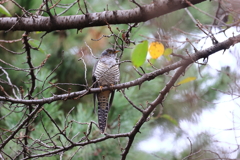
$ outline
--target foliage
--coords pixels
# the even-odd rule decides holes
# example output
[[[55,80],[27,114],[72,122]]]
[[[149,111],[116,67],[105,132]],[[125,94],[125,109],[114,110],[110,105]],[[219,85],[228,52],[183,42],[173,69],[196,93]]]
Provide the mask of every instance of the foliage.
[[[153,59],[156,59],[161,56],[164,52],[164,47],[162,43],[156,42],[152,42],[149,47],[149,51],[150,55]]]
[[[0,3],[0,13],[7,16],[11,16],[11,15],[7,9],[2,5]]]
[[[145,62],[147,54],[148,48],[148,42],[146,41],[143,42],[137,45],[136,46],[133,51],[131,59],[132,59],[132,64],[133,62],[134,66],[139,67]]]
[[[15,85],[15,89],[19,97],[24,95],[23,100],[39,100],[80,91],[89,91],[92,86],[91,77],[92,68],[96,60],[94,56],[99,57],[101,50],[112,47],[117,47],[123,51],[123,55],[119,54],[120,62],[121,76],[121,83],[133,81],[155,71],[159,70],[184,59],[190,52],[194,52],[191,41],[196,43],[200,39],[209,37],[210,33],[204,37],[198,38],[190,35],[201,30],[196,27],[191,18],[186,18],[187,12],[179,10],[177,11],[148,21],[140,25],[128,24],[123,24],[86,28],[79,30],[67,30],[61,31],[55,30],[49,33],[35,31],[27,34],[27,42],[22,38],[14,43],[4,43],[4,47],[15,52],[24,52],[24,54],[10,54],[4,48],[0,46],[1,70],[2,68],[1,83],[2,90],[0,96],[5,97],[7,92],[13,98],[13,86],[9,84],[8,78]],[[80,94],[73,98],[64,98],[45,103],[27,124],[17,132],[13,139],[6,144],[1,155],[8,155],[17,159],[24,159],[26,153],[30,155],[44,154],[55,150],[54,146],[72,146],[65,151],[50,155],[49,159],[82,159],[86,160],[97,159],[121,159],[121,154],[125,151],[130,138],[122,137],[113,138],[99,141],[107,135],[101,134],[96,124],[97,117],[93,112],[92,95]],[[161,126],[164,134],[176,133],[176,140],[185,134],[178,125],[182,121],[189,121],[197,124],[199,115],[205,110],[214,107],[211,102],[217,99],[220,93],[213,89],[225,91],[231,82],[230,74],[233,74],[227,68],[223,68],[217,79],[206,71],[211,67],[197,64],[191,64],[187,71],[182,72],[183,76],[176,86],[172,85],[167,97],[153,109],[140,129],[141,134],[136,134],[127,159],[172,159],[186,158],[189,154],[189,146],[181,153],[174,153],[175,147],[172,152],[159,151],[158,153],[148,154],[137,149],[138,143],[152,135],[154,128]],[[149,107],[168,85],[167,85],[177,73],[168,69],[168,72],[146,80],[141,84],[127,88],[117,90],[108,118],[107,134],[113,135],[128,133],[134,129],[141,118]],[[52,7],[49,14],[46,10],[46,4],[42,9],[42,16],[48,17],[52,14],[62,14],[58,16],[83,15],[86,11],[85,4],[89,13],[101,12],[107,10],[131,9],[137,6],[135,2],[129,5],[129,1],[121,1],[121,5],[116,5],[116,1],[99,1],[93,0],[87,1],[61,0],[61,4],[56,1],[48,1],[48,5]],[[39,106],[35,104],[20,104],[9,102],[1,102],[0,113],[2,120],[0,124],[2,142],[10,136],[23,120],[28,118],[32,110]],[[214,147],[211,143],[211,134],[206,132],[196,136],[191,148],[193,153],[203,148],[210,150]],[[26,14],[15,4],[4,3],[1,8],[0,13],[9,16],[16,14],[20,16]],[[21,0],[17,3],[31,13],[36,13],[43,2],[32,0],[28,1]],[[191,6],[189,10],[193,17],[203,24],[208,25],[212,23],[212,19]],[[205,2],[195,6],[212,15],[217,11],[216,3]],[[17,39],[22,36],[22,31],[0,33],[0,39],[8,40]],[[35,68],[30,68],[29,57],[23,50],[29,48],[31,51],[31,62]],[[189,39],[178,43],[177,41],[183,35]],[[152,1],[139,1],[140,5],[152,3]],[[36,82],[33,93],[29,94],[34,81]],[[213,154],[209,153],[203,158],[214,158]],[[98,142],[85,145],[90,140],[99,140]],[[147,51],[155,60],[148,60]],[[159,48],[151,48],[156,42]],[[22,149],[24,145],[28,146],[29,150]],[[36,77],[36,81],[31,74],[31,70]],[[130,58],[133,63],[128,63]],[[47,151],[46,146],[51,146]]]

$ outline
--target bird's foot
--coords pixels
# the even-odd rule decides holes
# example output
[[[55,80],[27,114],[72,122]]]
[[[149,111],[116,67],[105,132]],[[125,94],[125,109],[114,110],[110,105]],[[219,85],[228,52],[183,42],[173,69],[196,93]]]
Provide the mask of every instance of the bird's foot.
[[[114,85],[114,84],[111,84],[110,87],[111,90],[115,90],[113,89]]]

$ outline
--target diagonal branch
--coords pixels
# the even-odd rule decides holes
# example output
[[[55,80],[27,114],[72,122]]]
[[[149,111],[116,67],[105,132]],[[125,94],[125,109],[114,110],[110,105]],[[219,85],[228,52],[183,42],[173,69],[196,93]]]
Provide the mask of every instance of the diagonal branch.
[[[58,154],[65,151],[72,149],[73,147],[80,146],[85,146],[87,145],[96,143],[104,141],[108,139],[115,139],[121,137],[128,137],[129,135],[129,133],[123,133],[119,134],[107,134],[103,137],[95,139],[82,142],[78,143],[73,143],[67,146],[62,147],[59,149],[52,151],[47,152],[42,154],[30,155],[29,157],[21,159],[23,160],[30,159],[30,158],[45,157],[45,156]]]
[[[171,88],[177,80],[182,74],[185,70],[189,64],[185,64],[179,68],[169,82],[161,92],[161,93],[149,106],[149,107],[144,110],[143,115],[134,127],[133,130],[127,133],[115,134],[105,134],[105,137],[100,138],[91,140],[87,139],[89,140],[83,142],[77,143],[73,143],[73,142],[69,145],[52,151],[41,154],[31,155],[28,157],[23,159],[26,159],[38,157],[44,157],[48,155],[52,155],[61,153],[61,152],[69,150],[76,146],[83,146],[88,145],[94,143],[100,142],[109,139],[113,139],[121,137],[127,137],[130,139],[129,140],[123,152],[122,156],[122,160],[125,160],[133,142],[136,135],[139,131],[141,127],[146,121],[146,120],[151,113],[157,105],[163,101],[165,96],[170,90]]]
[[[183,59],[178,61],[163,68],[156,70],[152,72],[143,74],[141,77],[135,80],[128,82],[116,85],[113,86],[112,89],[116,89],[118,90],[131,87],[134,86],[140,85],[146,81],[149,81],[160,75],[162,75],[182,66],[191,64],[202,58],[206,58],[212,54],[213,54],[219,51],[228,49],[229,48],[233,45],[240,42],[240,35],[239,35],[232,37],[220,43],[214,45],[206,49],[201,51],[197,51],[197,52],[191,55],[184,56]],[[0,101],[6,101],[14,103],[29,104],[40,104],[51,103],[55,101],[62,100],[72,99],[81,96],[98,92],[110,89],[107,87],[105,87],[101,89],[99,88],[92,88],[88,90],[84,90],[76,92],[72,92],[67,94],[57,95],[48,98],[38,99],[27,100],[21,99],[15,99],[13,98],[0,96]]]
[[[162,90],[157,98],[151,103],[150,103],[149,107],[145,109],[142,116],[134,127],[132,131],[129,134],[129,140],[122,154],[122,160],[125,160],[129,151],[131,147],[133,142],[136,135],[140,130],[141,126],[147,121],[147,119],[151,113],[156,107],[158,104],[162,103],[165,97],[175,83],[185,70],[189,64],[185,64],[179,68],[171,79]]]
[[[89,13],[86,15],[61,16],[43,17],[44,16],[32,17],[18,17],[20,18],[14,17],[8,17],[0,18],[0,30],[7,30],[11,29],[12,31],[16,30],[33,31],[51,31],[55,30],[76,29],[81,29],[94,26],[103,26],[109,24],[124,24],[133,23],[144,22],[153,18],[184,8],[190,5],[184,1],[176,0],[162,0],[160,1],[153,1],[153,3],[141,6],[141,8],[138,7],[133,9],[127,10],[106,11],[94,13]],[[200,3],[207,0],[189,0],[190,4],[195,4]]]
[[[16,129],[11,133],[12,134],[7,137],[9,138],[6,138],[0,146],[0,150],[2,150],[7,143],[14,138],[14,137],[18,132],[18,131],[22,129],[25,124],[26,126],[26,122],[27,124],[31,118],[41,109],[42,105],[38,105],[26,118],[22,121],[23,122],[19,124],[21,125],[18,125]]]

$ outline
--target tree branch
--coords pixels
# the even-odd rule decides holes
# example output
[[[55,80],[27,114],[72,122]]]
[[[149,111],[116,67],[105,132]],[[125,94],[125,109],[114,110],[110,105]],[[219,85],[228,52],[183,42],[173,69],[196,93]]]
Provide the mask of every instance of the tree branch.
[[[160,93],[160,95],[151,103],[150,103],[149,107],[144,110],[143,115],[139,120],[136,125],[135,125],[133,129],[129,134],[129,140],[122,154],[122,160],[125,160],[129,151],[131,147],[133,142],[136,135],[140,130],[141,126],[147,121],[147,119],[151,113],[156,107],[159,103],[162,103],[165,97],[175,83],[185,70],[189,64],[185,64],[179,68],[171,79],[167,84],[162,90]]]
[[[175,0],[163,0],[159,1],[153,1],[153,3],[146,5],[142,5],[140,9],[139,7],[133,9],[127,10],[106,11],[95,13],[89,13],[86,15],[62,16],[42,17],[43,16],[33,17],[35,16],[29,17],[8,17],[0,18],[0,30],[9,30],[15,31],[13,30],[36,31],[47,31],[71,29],[81,29],[94,26],[103,26],[109,24],[124,24],[133,23],[144,22],[153,18],[184,8],[190,6],[185,1]],[[207,0],[189,0],[190,4],[195,4],[200,3]]]
[[[7,137],[9,138],[6,138],[0,146],[0,151],[3,147],[4,149],[4,147],[9,141],[13,139],[13,137],[17,134],[20,129],[22,129],[23,126],[27,123],[28,123],[29,120],[41,109],[42,105],[38,105],[26,118],[22,121],[23,122],[19,124],[21,125],[18,125],[16,129],[11,133],[12,134]]]
[[[135,80],[128,82],[112,86],[112,89],[116,89],[118,90],[135,86],[139,85],[145,82],[145,81],[149,81],[160,75],[162,75],[178,68],[184,65],[188,65],[202,58],[206,58],[212,54],[213,54],[221,50],[225,50],[229,48],[233,45],[240,42],[240,35],[239,35],[232,37],[220,43],[214,45],[204,50],[200,51],[197,52],[191,55],[184,56],[184,58],[183,59],[178,61],[163,68],[156,70],[152,72],[143,74],[141,77]],[[39,104],[50,103],[55,101],[62,100],[72,99],[81,96],[89,94],[107,90],[110,88],[106,87],[105,87],[101,89],[99,88],[91,88],[87,90],[77,91],[79,92],[73,92],[66,94],[59,95],[55,95],[52,97],[40,99],[29,100],[19,99],[15,99],[13,98],[0,96],[0,101],[7,101],[12,103],[31,104]]]

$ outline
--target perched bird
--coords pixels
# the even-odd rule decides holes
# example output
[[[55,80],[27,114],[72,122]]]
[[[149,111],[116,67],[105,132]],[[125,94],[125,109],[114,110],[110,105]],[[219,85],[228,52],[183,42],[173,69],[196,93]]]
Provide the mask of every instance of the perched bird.
[[[114,49],[107,49],[102,52],[102,53],[100,58],[95,65],[93,69],[92,76],[93,84],[94,84],[93,88],[101,88],[106,86],[110,87],[116,84],[120,81],[120,75],[119,66],[116,59],[117,53],[118,51]],[[107,120],[109,110],[111,107],[114,96],[114,90],[110,89],[109,90],[98,92],[100,93],[94,93],[94,109],[95,111],[96,97],[98,101],[98,121],[99,127],[102,133],[106,132],[105,131]]]

